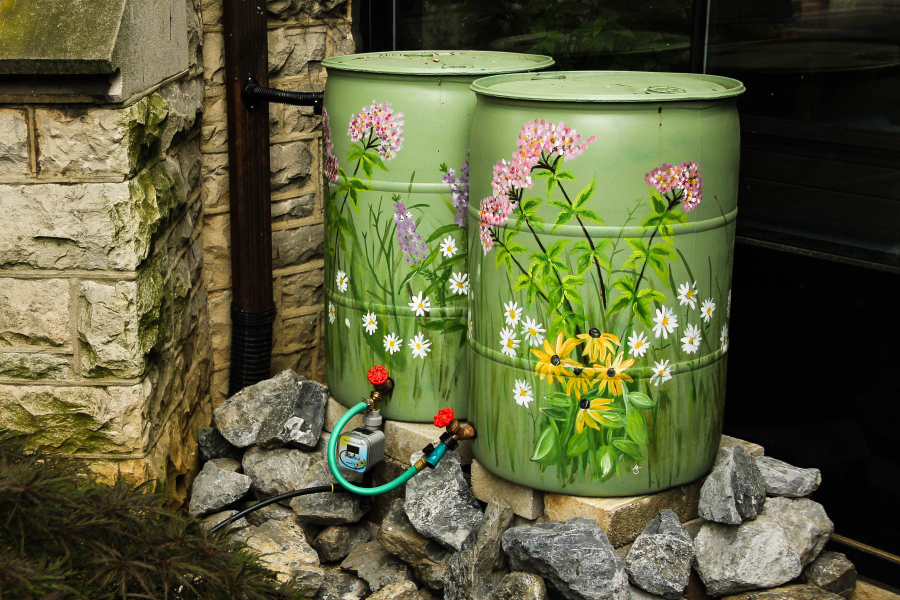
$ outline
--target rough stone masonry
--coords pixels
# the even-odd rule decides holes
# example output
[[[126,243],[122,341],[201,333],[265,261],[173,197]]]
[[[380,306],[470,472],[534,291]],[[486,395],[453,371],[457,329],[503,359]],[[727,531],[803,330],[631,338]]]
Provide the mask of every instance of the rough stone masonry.
[[[227,386],[230,333],[230,254],[227,140],[221,0],[187,0],[185,21],[188,57],[185,71],[161,81],[148,81],[145,91],[118,104],[8,103],[0,92],[0,314],[0,424],[30,434],[30,443],[91,459],[96,470],[111,478],[120,472],[137,479],[166,481],[169,492],[184,498],[188,476],[195,471],[197,431],[210,423],[213,407],[222,403]],[[270,113],[273,236],[277,316],[272,373],[291,367],[300,373],[322,379],[319,326],[322,320],[322,187],[319,166],[321,127],[310,109],[272,105]],[[293,90],[322,90],[324,85],[323,57],[353,52],[347,0],[272,0],[267,3],[269,19],[269,68],[271,85]]]

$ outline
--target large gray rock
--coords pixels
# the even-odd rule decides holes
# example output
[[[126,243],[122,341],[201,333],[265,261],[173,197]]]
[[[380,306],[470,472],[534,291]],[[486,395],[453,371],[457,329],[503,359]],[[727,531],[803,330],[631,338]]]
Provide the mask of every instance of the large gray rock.
[[[715,467],[701,488],[699,507],[699,516],[709,521],[738,525],[744,521],[755,519],[764,504],[766,492],[766,483],[753,457],[739,446],[722,448]]]
[[[229,510],[210,515],[200,520],[200,527],[205,530],[210,530],[221,523],[226,521],[239,512],[235,510]],[[247,520],[243,517],[233,521],[224,528],[229,532],[235,533],[250,526]]]
[[[321,560],[328,562],[342,561],[355,547],[370,540],[370,534],[367,528],[361,524],[353,526],[329,526],[322,530],[313,540],[312,545],[318,552]]]
[[[661,600],[663,597],[645,591],[636,586],[630,586],[629,593],[629,600]]]
[[[190,514],[195,517],[207,515],[218,511],[242,499],[250,490],[251,480],[248,476],[230,471],[220,469],[211,463],[207,463],[193,482],[189,507]]]
[[[801,564],[805,566],[812,562],[818,555],[824,547],[834,530],[833,522],[828,518],[822,505],[805,498],[794,499],[781,497],[768,499],[763,510],[762,514],[776,519],[785,531],[792,544],[800,555]]]
[[[240,462],[234,459],[222,457],[224,458],[217,458],[207,461],[219,469],[231,471],[237,473],[242,473],[242,466]]]
[[[451,557],[449,561],[449,569],[445,581],[444,594],[445,600],[480,600],[490,593],[503,579],[509,572],[506,558],[502,550],[502,535],[509,528],[514,516],[512,506],[504,500],[492,499],[487,506],[481,527],[464,542],[462,550]]]
[[[842,596],[848,600],[852,597],[856,587],[857,575],[855,567],[844,554],[830,551],[825,551],[820,553],[818,557],[804,569],[801,580],[835,594]]]
[[[248,514],[246,518],[251,525],[258,526],[269,520],[282,520],[286,519],[295,522],[297,521],[297,516],[291,509],[276,503],[267,505]],[[247,508],[258,502],[255,501],[247,503]]]
[[[602,529],[592,520],[584,518],[576,518],[565,522],[549,521],[532,526],[526,525],[509,529],[504,533],[502,546],[509,558],[511,570],[528,572],[537,574],[569,600],[628,600],[629,584],[622,561],[616,553]]]
[[[317,456],[304,453],[299,450],[283,448],[268,450],[254,447],[246,452],[243,459],[243,469],[245,474],[252,479],[252,490],[258,499],[262,500],[292,491],[305,488],[311,463]],[[283,500],[283,504],[288,505],[290,500]]]
[[[279,447],[287,444],[311,449],[315,446],[321,433],[329,389],[316,382],[310,381],[288,369],[275,377],[245,388],[214,411],[216,424],[221,433],[232,445],[243,448],[254,444],[266,448]]]
[[[498,585],[486,598],[486,600],[547,600],[547,591],[546,586],[542,578],[534,574],[521,572],[512,572],[505,576]]]
[[[625,558],[625,568],[633,584],[650,593],[674,600],[679,600],[688,584],[694,556],[693,540],[682,526],[678,517],[674,511],[667,509],[660,512],[644,529],[635,541]]]
[[[207,428],[201,428],[198,432],[198,443],[201,459],[207,461],[219,458],[227,458],[240,460],[242,451],[227,441],[217,429],[211,427]]]
[[[248,528],[249,534],[245,542],[248,550],[258,555],[262,564],[275,573],[276,579],[281,582],[293,582],[311,595],[321,588],[325,580],[323,569],[319,565],[318,556],[308,543],[302,530],[297,524],[287,520],[273,521],[267,522],[260,526]]]
[[[318,493],[292,498],[289,506],[301,520],[322,525],[335,525],[353,523],[357,522],[366,512],[361,503],[359,496],[351,493]],[[312,460],[302,480],[296,489],[301,489],[316,486],[328,485],[336,482],[329,469],[326,459],[319,455],[311,454]]]
[[[322,587],[315,597],[315,600],[361,600],[368,597],[370,593],[369,585],[363,580],[349,573],[344,572],[338,567],[323,567],[325,580]]]
[[[418,590],[416,585],[411,581],[405,581],[387,585],[377,592],[369,597],[369,600],[419,600]]]
[[[483,515],[480,506],[472,493],[463,476],[459,455],[451,451],[446,454],[436,468],[424,470],[407,482],[405,509],[411,523],[420,534],[438,541],[449,549],[459,551],[463,543],[470,533],[478,528],[482,521]]]
[[[390,553],[386,551],[378,540],[355,547],[341,564],[341,569],[359,577],[367,582],[372,591],[377,591],[390,584],[411,580],[413,575],[409,567]]]
[[[444,590],[444,580],[447,574],[451,553],[442,545],[419,534],[411,524],[404,509],[404,501],[396,498],[390,506],[378,532],[378,539],[384,548],[412,567],[417,577],[428,587],[435,590]]]
[[[711,522],[705,522],[695,540],[696,569],[711,596],[716,597],[754,589],[775,587],[792,580],[801,574],[800,554],[782,527],[776,519],[762,515],[753,521],[748,521],[737,527]]]
[[[762,456],[755,459],[758,466],[766,482],[766,492],[768,496],[802,497],[810,495],[818,488],[821,482],[821,475],[819,469],[803,469],[770,457]]]

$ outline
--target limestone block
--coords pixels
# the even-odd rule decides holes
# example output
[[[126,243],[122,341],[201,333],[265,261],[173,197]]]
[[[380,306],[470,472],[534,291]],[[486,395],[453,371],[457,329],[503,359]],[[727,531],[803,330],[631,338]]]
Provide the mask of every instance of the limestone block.
[[[747,453],[754,457],[760,457],[764,455],[764,448],[757,444],[722,434],[720,444],[720,453],[722,448],[737,446],[739,446],[744,449]]]
[[[208,292],[231,288],[230,232],[230,219],[228,213],[223,214],[207,215],[204,220],[203,236],[204,268],[204,278]]]
[[[132,166],[129,160],[127,130],[122,110],[99,108],[39,108],[34,111],[38,146],[38,170],[44,176],[126,176],[131,170]]]
[[[48,354],[36,353],[12,353],[0,353],[0,378],[29,379],[33,380],[50,378],[59,379],[67,378],[71,372],[68,358]]]
[[[900,600],[900,594],[896,594],[885,589],[864,581],[858,581],[857,585],[851,600]]]
[[[217,25],[221,23],[222,15],[222,4],[221,0],[202,0],[201,5],[202,21],[204,26]]]
[[[143,374],[146,366],[145,355],[160,341],[161,329],[161,310],[164,294],[172,294],[164,289],[161,271],[150,265],[136,281],[112,282],[83,281],[80,288],[78,334],[83,374],[89,377],[137,377]]]
[[[324,269],[319,268],[297,274],[284,276],[281,280],[281,303],[280,307],[282,311],[317,305],[321,305],[324,300]]]
[[[23,345],[60,347],[70,345],[71,339],[69,309],[69,281],[60,279],[25,280],[9,278],[0,278],[0,346],[19,346]]]
[[[275,327],[274,332],[274,351],[277,352],[287,349],[305,348],[315,344],[317,338],[316,334],[318,321],[318,314],[309,314],[293,318],[283,320],[281,327]]]
[[[228,170],[228,153],[202,153],[202,174],[203,172],[201,198],[206,209],[228,206],[228,191],[229,187]],[[204,129],[207,127],[204,120]]]
[[[282,28],[268,31],[268,58],[270,75],[277,77],[286,77],[306,73],[306,66],[311,61],[322,61],[326,55],[326,42],[327,30],[325,26],[296,29]]]
[[[224,52],[224,37],[222,33],[214,32],[205,32],[203,42],[203,58],[204,80],[209,84],[223,84],[225,79]]]
[[[184,78],[169,84],[159,89],[158,93],[165,102],[168,108],[168,114],[160,134],[161,150],[165,152],[180,133],[192,129],[202,111],[204,92],[202,81],[198,78]]]
[[[312,154],[307,141],[298,141],[281,144],[272,145],[270,149],[270,159],[271,187],[272,191],[290,189],[302,185],[311,172],[312,162]]]
[[[210,333],[212,345],[213,359],[216,364],[227,364],[230,360],[231,319],[230,310],[232,295],[231,290],[209,293],[209,313]]]
[[[21,266],[52,269],[99,269],[132,270],[146,257],[149,241],[149,232],[138,227],[144,207],[137,205],[131,195],[129,183],[94,183],[67,185],[45,184],[21,186],[3,186],[0,190],[0,213],[6,217],[0,221],[0,266]]]
[[[338,56],[356,53],[355,44],[352,34],[350,19],[335,22],[330,30],[326,44],[326,52],[327,56]],[[328,3],[336,6],[343,2],[332,0],[327,0]]]
[[[272,235],[273,251],[273,268],[278,269],[302,264],[316,258],[321,258],[324,254],[324,225],[318,224],[288,229],[274,231]]]
[[[17,109],[0,109],[0,175],[28,175],[30,171],[28,159],[28,129],[24,111]]]
[[[586,517],[595,521],[606,533],[614,547],[619,547],[634,541],[646,525],[662,510],[671,509],[676,513],[682,522],[696,518],[700,490],[703,480],[654,494],[641,496],[612,498],[591,498],[548,493],[544,494],[545,513],[550,520],[563,521],[577,517]]]
[[[0,423],[11,430],[29,434],[29,446],[35,447],[41,446],[68,453],[128,453],[144,451],[144,429],[149,434],[152,424],[145,422],[143,416],[152,386],[148,380],[141,383],[127,386],[85,387],[34,385],[0,385]]]
[[[227,102],[224,96],[207,98],[204,102],[205,106],[202,129],[202,134],[203,145],[208,148],[221,148],[225,149],[227,142]],[[276,103],[269,106],[278,106]]]
[[[311,194],[286,199],[282,201],[272,203],[271,209],[273,222],[285,221],[303,218],[311,216],[315,210],[315,196]]]
[[[486,469],[476,460],[472,460],[471,469],[471,481],[473,494],[480,500],[487,502],[493,499],[503,499],[511,505],[515,514],[527,519],[536,519],[544,515],[544,492],[507,481],[495,475]]]

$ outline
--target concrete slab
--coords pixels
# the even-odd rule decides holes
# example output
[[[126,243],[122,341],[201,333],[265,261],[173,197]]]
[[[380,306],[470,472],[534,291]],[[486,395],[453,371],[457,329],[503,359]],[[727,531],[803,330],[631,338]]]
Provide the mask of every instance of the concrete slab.
[[[533,520],[544,515],[544,492],[507,481],[495,475],[483,467],[476,459],[471,462],[471,483],[473,495],[478,499],[484,502],[488,502],[494,498],[506,500],[512,507],[514,513],[526,519]]]

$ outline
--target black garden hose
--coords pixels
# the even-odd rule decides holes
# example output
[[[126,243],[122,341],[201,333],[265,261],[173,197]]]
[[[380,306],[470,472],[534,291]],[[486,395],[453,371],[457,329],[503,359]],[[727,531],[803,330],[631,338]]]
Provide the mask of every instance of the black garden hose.
[[[346,491],[340,484],[330,484],[329,485],[317,486],[293,491],[264,500],[246,509],[235,514],[213,527],[211,531],[216,532],[245,516],[257,510],[274,503],[295,497],[317,493],[337,493]]]

